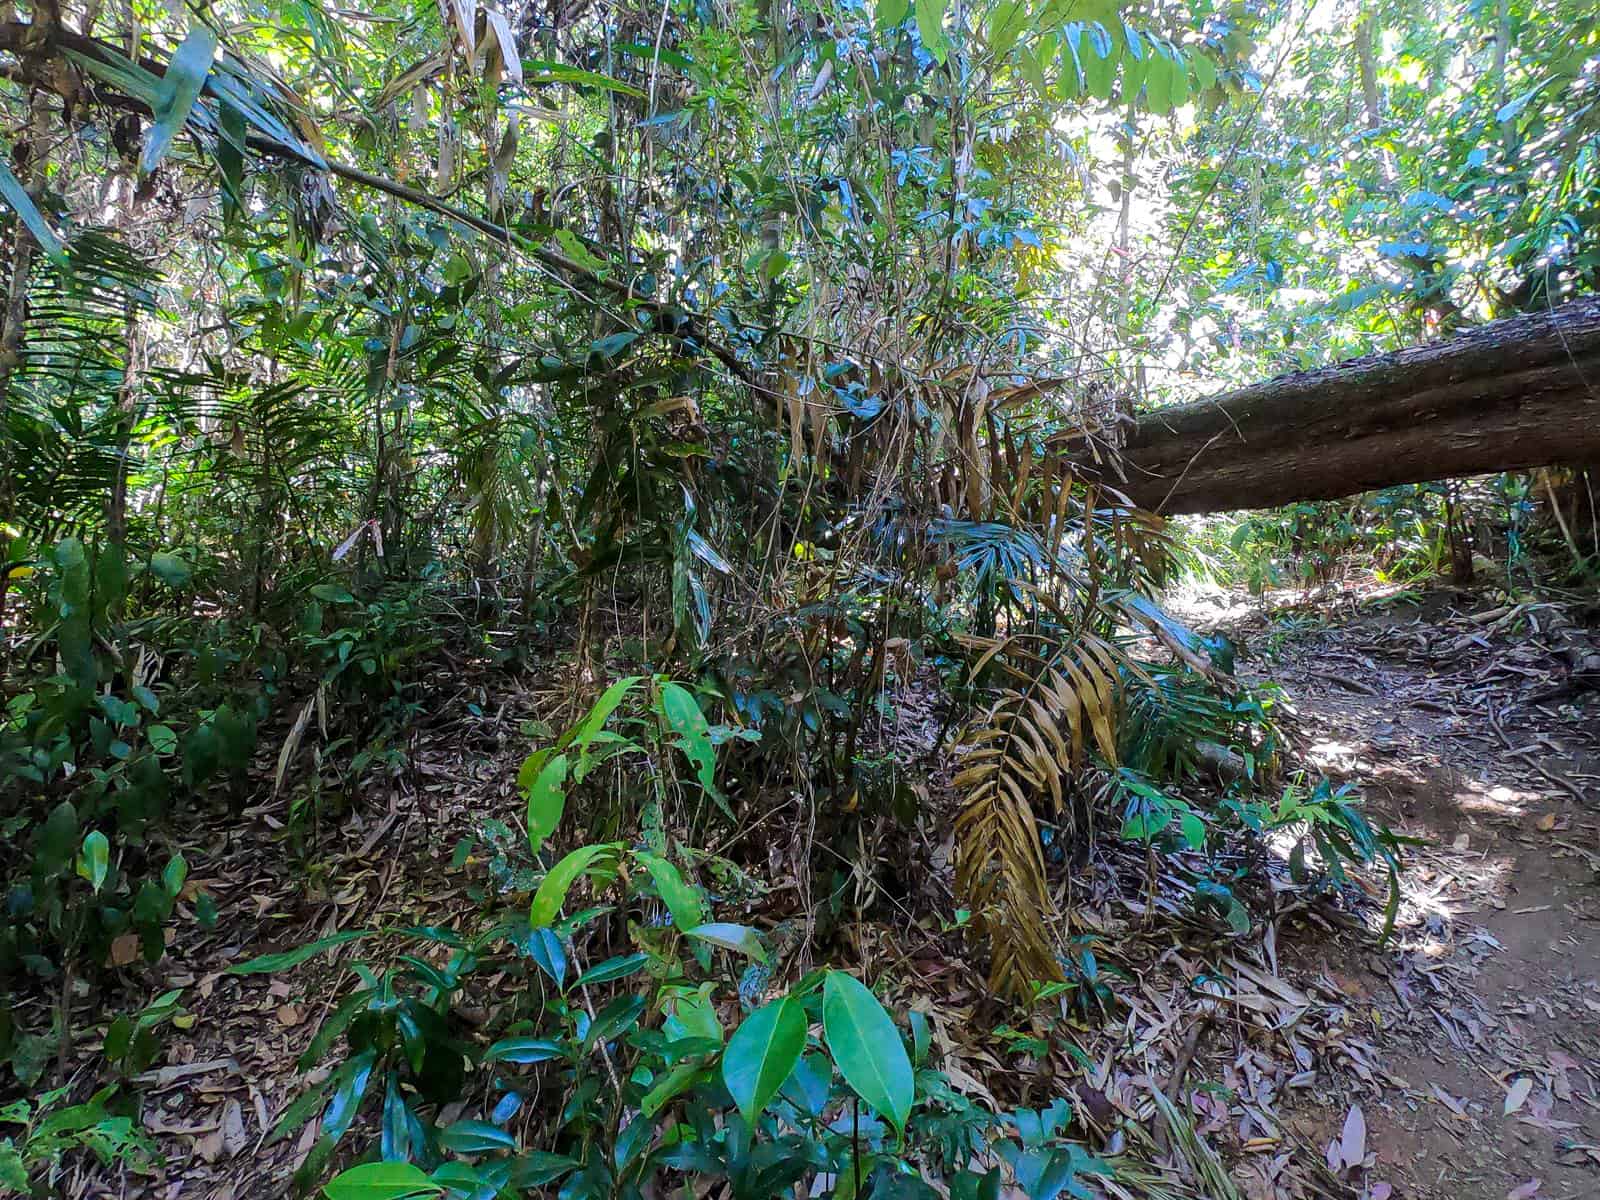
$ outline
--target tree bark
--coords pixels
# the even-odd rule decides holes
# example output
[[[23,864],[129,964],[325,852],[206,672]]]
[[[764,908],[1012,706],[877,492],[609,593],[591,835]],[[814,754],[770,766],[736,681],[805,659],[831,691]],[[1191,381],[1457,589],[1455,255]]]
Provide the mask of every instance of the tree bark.
[[[1600,298],[1572,302],[1549,313],[1521,316],[1488,324],[1448,341],[1358,359],[1320,370],[1287,375],[1204,401],[1145,414],[1134,423],[1119,453],[1076,436],[1060,446],[1082,473],[1099,476],[1143,507],[1170,514],[1224,511],[1346,496],[1377,488],[1485,473],[1600,461]]]

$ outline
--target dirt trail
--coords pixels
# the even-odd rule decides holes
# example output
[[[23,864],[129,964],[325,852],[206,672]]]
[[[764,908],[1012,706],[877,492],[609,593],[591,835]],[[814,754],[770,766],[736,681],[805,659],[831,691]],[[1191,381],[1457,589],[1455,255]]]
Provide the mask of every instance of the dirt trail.
[[[1368,1133],[1367,1195],[1472,1200],[1575,1200],[1600,1196],[1600,774],[1600,696],[1578,693],[1541,702],[1551,680],[1539,667],[1537,634],[1485,635],[1459,612],[1423,614],[1403,605],[1393,611],[1290,636],[1276,661],[1255,664],[1283,685],[1309,737],[1312,764],[1362,786],[1371,814],[1428,843],[1411,854],[1399,935],[1393,948],[1325,966],[1367,1013],[1380,1056],[1370,1094],[1358,1097]],[[1317,1145],[1338,1136],[1349,1109],[1331,1104],[1302,1115]],[[1245,645],[1271,644],[1274,625],[1243,631]]]

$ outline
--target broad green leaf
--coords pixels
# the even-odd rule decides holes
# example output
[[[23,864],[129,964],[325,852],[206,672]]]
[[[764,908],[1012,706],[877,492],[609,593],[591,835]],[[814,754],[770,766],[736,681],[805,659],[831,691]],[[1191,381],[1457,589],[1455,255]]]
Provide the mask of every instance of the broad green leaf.
[[[802,1007],[788,996],[756,1010],[742,1023],[729,1040],[722,1062],[723,1080],[746,1122],[753,1127],[758,1116],[785,1082],[806,1047],[807,1024]]]
[[[76,869],[78,874],[88,882],[95,893],[99,892],[105,881],[109,867],[109,841],[103,833],[97,830],[91,832],[85,836]]]
[[[159,164],[179,130],[188,119],[210,71],[217,47],[217,36],[208,26],[196,25],[173,55],[162,81],[162,91],[154,110],[154,119],[148,132],[140,162],[140,173],[148,174]]]
[[[607,261],[597,256],[574,234],[570,230],[558,229],[554,235],[563,252],[582,269],[593,275],[602,276],[609,271],[610,265]]]
[[[944,0],[914,0],[915,17],[920,38],[925,49],[939,62],[943,63],[946,52],[943,24],[946,9]]]
[[[473,1120],[460,1120],[438,1133],[440,1145],[456,1153],[469,1154],[485,1153],[497,1150],[517,1149],[516,1139],[505,1131],[485,1122]]]
[[[558,862],[545,877],[536,892],[530,907],[530,926],[538,927],[551,925],[564,903],[568,892],[579,877],[603,856],[617,854],[619,844],[597,843],[575,849]]]
[[[660,694],[661,712],[670,729],[679,736],[682,749],[696,769],[697,779],[708,792],[715,792],[715,751],[710,740],[709,725],[694,695],[679,684],[667,682],[662,684]]]
[[[560,936],[555,930],[545,927],[532,928],[527,944],[528,954],[544,973],[559,987],[563,984],[567,968],[567,956]]]
[[[64,264],[67,260],[66,248],[54,232],[20,181],[12,171],[6,161],[11,155],[0,156],[0,195],[15,212],[40,246],[51,259]]]
[[[321,1134],[331,1142],[336,1144],[348,1130],[362,1104],[377,1057],[377,1049],[368,1049],[346,1062],[336,1073],[334,1091],[322,1118]]]
[[[177,555],[167,552],[159,552],[152,555],[149,564],[150,572],[170,586],[176,588],[187,586],[192,576],[192,571],[188,563]]]
[[[1079,61],[1083,71],[1086,90],[1095,98],[1101,100],[1109,100],[1115,88],[1116,69],[1120,59],[1120,51],[1105,38],[1090,36],[1080,48]]]
[[[988,29],[988,38],[990,50],[996,58],[1003,58],[1017,41],[1020,36],[1029,26],[1030,16],[1026,5],[1019,0],[1001,0],[994,10]]]
[[[898,27],[909,14],[912,0],[879,0],[876,9],[876,24],[881,31]]]
[[[865,1101],[903,1132],[913,1103],[914,1087],[912,1068],[899,1033],[883,1007],[865,986],[845,972],[829,971],[824,984],[823,1022],[827,1045],[847,1084]]]
[[[671,914],[675,925],[682,932],[702,925],[705,920],[704,906],[698,889],[687,883],[675,865],[660,856],[645,852],[636,852],[634,856],[649,872],[663,901]]]
[[[743,925],[727,923],[708,923],[686,930],[688,936],[744,955],[762,963],[767,962],[767,954],[755,930]]]
[[[404,1200],[408,1198],[441,1195],[445,1189],[412,1164],[403,1162],[379,1162],[360,1165],[343,1172],[324,1186],[323,1193],[327,1200]]]
[[[585,1035],[582,1049],[586,1054],[594,1045],[612,1041],[627,1033],[637,1022],[644,1010],[646,1003],[645,996],[636,994],[625,994],[618,997],[598,1013]]]
[[[1205,829],[1204,824],[1200,817],[1190,809],[1184,808],[1180,814],[1180,827],[1185,845],[1192,850],[1197,850],[1203,847],[1205,842]]]
[[[163,887],[169,897],[176,898],[181,892],[188,877],[188,865],[186,859],[180,852],[170,858],[162,874]]]
[[[1173,106],[1173,83],[1174,67],[1170,59],[1160,47],[1150,46],[1148,53],[1148,60],[1144,83],[1145,108],[1158,115],[1166,115]]]
[[[649,961],[649,954],[637,953],[630,955],[613,957],[587,970],[574,981],[574,987],[613,981],[634,974],[645,966]]]
[[[630,690],[642,680],[643,676],[634,675],[616,680],[605,690],[573,733],[572,738],[582,755]]]
[[[709,1069],[702,1061],[690,1060],[678,1064],[658,1080],[652,1088],[640,1099],[640,1110],[647,1117],[653,1117],[674,1099],[709,1075]]]
[[[545,840],[555,831],[563,814],[566,796],[565,785],[569,763],[566,755],[558,755],[546,763],[528,791],[527,826],[531,854],[537,854]]]
[[[500,1040],[490,1046],[484,1055],[483,1062],[507,1062],[520,1065],[528,1065],[561,1057],[564,1053],[564,1047],[554,1040],[524,1037],[514,1037]]]

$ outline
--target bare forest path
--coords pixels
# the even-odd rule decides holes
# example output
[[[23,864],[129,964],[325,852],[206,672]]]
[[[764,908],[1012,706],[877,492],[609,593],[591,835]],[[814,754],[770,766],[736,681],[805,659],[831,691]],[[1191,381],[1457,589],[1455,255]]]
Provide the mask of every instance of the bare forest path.
[[[1280,681],[1308,740],[1308,764],[1363,788],[1370,815],[1428,843],[1411,851],[1396,942],[1388,951],[1341,942],[1322,951],[1302,939],[1289,954],[1328,975],[1349,997],[1375,1056],[1356,1067],[1349,1095],[1302,1103],[1289,1122],[1315,1145],[1326,1145],[1350,1129],[1349,1108],[1359,1104],[1367,1151],[1366,1195],[1464,1200],[1573,1200],[1600,1197],[1600,694],[1563,689],[1550,632],[1567,616],[1559,605],[1502,605],[1479,597],[1435,595],[1421,605],[1389,602],[1330,617],[1214,608],[1210,624],[1229,629],[1252,657],[1253,674]]]

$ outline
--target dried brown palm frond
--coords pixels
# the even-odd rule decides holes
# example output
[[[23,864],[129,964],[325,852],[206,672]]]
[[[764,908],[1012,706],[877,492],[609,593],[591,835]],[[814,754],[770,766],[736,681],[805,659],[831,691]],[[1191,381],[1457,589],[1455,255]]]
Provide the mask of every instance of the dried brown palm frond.
[[[1122,653],[1104,640],[1086,632],[1042,659],[1014,638],[971,646],[982,651],[975,673],[993,660],[1021,679],[1021,687],[1009,689],[962,733],[963,768],[954,781],[964,800],[955,824],[956,887],[991,948],[990,986],[1001,995],[1021,996],[1032,982],[1062,979],[1055,948],[1054,907],[1047,883],[1034,804],[1047,796],[1054,815],[1067,811],[1067,792],[1091,744],[1106,762],[1116,762],[1116,720]]]

